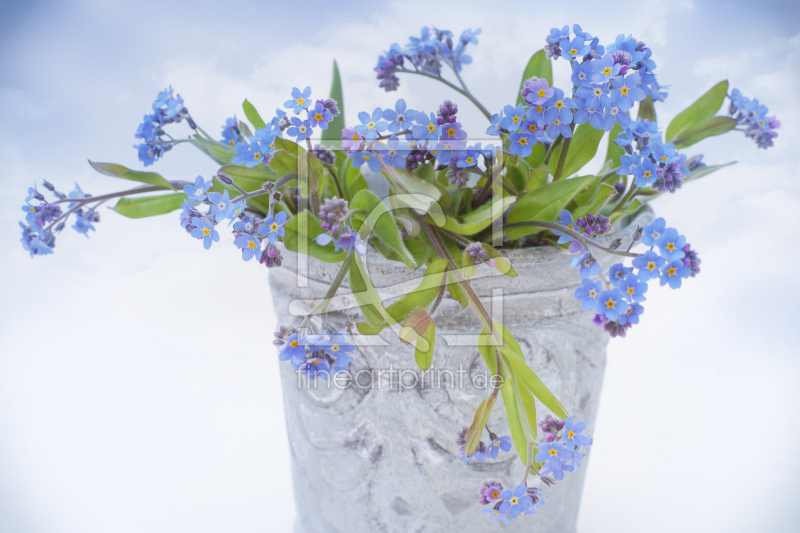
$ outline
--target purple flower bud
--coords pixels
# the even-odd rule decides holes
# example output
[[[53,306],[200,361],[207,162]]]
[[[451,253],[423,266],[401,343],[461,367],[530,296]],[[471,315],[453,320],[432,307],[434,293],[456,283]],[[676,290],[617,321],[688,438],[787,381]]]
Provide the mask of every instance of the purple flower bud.
[[[701,272],[699,266],[702,261],[698,256],[697,252],[691,249],[690,243],[685,243],[687,244],[683,247],[684,255],[683,262],[686,267],[690,268],[691,272],[691,277],[694,277]]]

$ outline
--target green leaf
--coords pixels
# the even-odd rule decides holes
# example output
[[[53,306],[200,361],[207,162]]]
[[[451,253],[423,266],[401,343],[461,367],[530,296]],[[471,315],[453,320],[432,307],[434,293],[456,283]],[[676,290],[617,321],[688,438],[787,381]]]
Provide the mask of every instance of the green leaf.
[[[597,213],[612,197],[616,195],[616,190],[612,185],[601,183],[603,176],[597,176],[586,189],[574,197],[577,206],[573,213],[575,219],[583,217],[590,213]]]
[[[415,169],[413,170],[413,174],[429,182],[435,182],[435,173],[432,165],[427,163],[424,164],[420,165]]]
[[[613,213],[608,215],[611,223],[612,224],[622,217],[631,213],[635,212],[642,207],[642,203],[638,199],[634,199],[625,206]]]
[[[511,209],[508,214],[508,223],[531,221],[535,220],[551,222],[556,220],[558,214],[567,204],[594,176],[583,176],[549,183],[524,195]],[[506,232],[510,239],[514,239],[537,232],[528,228],[517,228]]]
[[[528,180],[528,171],[526,166],[508,165],[506,167],[506,177],[516,191],[523,191],[526,189]]]
[[[523,464],[527,464],[527,442],[521,420],[518,411],[512,383],[510,380],[506,380],[501,387],[501,392],[511,435],[515,449],[519,457]],[[518,387],[521,389],[525,387]]]
[[[481,206],[464,216],[461,223],[454,218],[447,216],[445,218],[444,229],[460,235],[474,235],[489,226],[493,221],[501,216],[509,206],[516,201],[516,197],[512,196],[494,198],[492,202]]]
[[[247,138],[251,137],[253,134],[248,126],[245,122],[241,121],[239,121],[239,129],[242,135]]]
[[[417,201],[410,200],[406,203],[415,203],[418,201],[423,211],[426,210],[429,205],[439,201],[441,197],[441,192],[433,183],[422,178],[404,169],[390,168],[385,168],[382,172],[389,180],[393,184],[399,189],[397,192],[412,195],[417,198]],[[408,207],[418,208],[415,204]]]
[[[247,118],[253,126],[257,129],[266,127],[266,124],[254,106],[245,98],[243,105],[244,112]]]
[[[431,364],[435,346],[435,335],[436,327],[434,322],[432,319],[427,325],[426,331],[423,336],[416,340],[415,359],[417,364],[422,371],[427,371]]]
[[[446,260],[438,259],[431,262],[426,269],[418,287],[406,294],[386,308],[386,313],[392,317],[396,323],[402,322],[408,314],[416,308],[424,308],[434,301],[440,289],[447,264]],[[383,322],[375,327],[363,322],[356,325],[359,332],[365,335],[376,335],[390,324]]]
[[[180,209],[187,196],[183,193],[174,193],[170,194],[132,198],[121,198],[114,208],[115,211],[129,218],[144,218],[168,213]]]
[[[337,102],[340,114],[333,118],[328,124],[328,129],[322,130],[321,137],[322,141],[331,140],[337,141],[341,139],[341,131],[345,128],[343,96],[342,86],[337,62],[334,60],[333,69],[333,75],[330,93],[330,98]]]
[[[652,122],[657,122],[656,112],[654,106],[654,102],[650,96],[647,96],[644,100],[639,103],[638,115],[637,119],[646,119]]]
[[[350,204],[350,209],[362,209],[368,214],[359,231],[363,239],[367,239],[371,233],[401,257],[404,264],[410,269],[416,268],[415,259],[405,245],[401,234],[392,214],[376,195],[368,190],[362,190],[356,194]]]
[[[287,139],[280,137],[276,137],[274,142],[275,144],[275,148],[279,150],[284,150],[295,157],[299,158],[303,154],[307,151],[299,144]]]
[[[285,228],[284,244],[287,250],[312,256],[324,262],[331,263],[338,263],[343,261],[347,254],[344,250],[335,251],[333,244],[321,246],[314,240],[317,236],[324,232],[321,221],[314,216],[310,216],[306,210],[287,221]]]
[[[517,99],[516,104],[525,103],[525,101],[520,94],[524,86],[524,82],[531,77],[544,78],[548,81],[548,85],[553,87],[553,78],[552,65],[544,50],[540,50],[534,53],[527,64],[523,74],[519,90],[517,94]]]
[[[481,440],[483,432],[496,400],[496,395],[493,394],[482,401],[475,413],[472,424],[470,426],[465,437],[465,441],[464,450],[467,457],[473,456]]]
[[[734,118],[719,116],[715,116],[703,122],[690,125],[683,129],[680,133],[673,141],[675,147],[681,149],[692,145],[708,137],[720,135],[728,132],[735,128],[737,122]]]
[[[90,165],[98,172],[105,175],[163,187],[166,189],[176,190],[170,183],[170,182],[157,173],[131,170],[124,166],[112,163],[97,163],[89,160]]]
[[[614,141],[622,131],[622,127],[616,122],[609,134],[609,142],[605,159],[606,162],[611,161],[612,167],[616,169],[620,166],[620,157],[625,154],[624,149],[616,143]]]
[[[236,154],[236,150],[222,143],[206,139],[199,134],[195,134],[191,142],[199,149],[220,165],[230,165],[232,159]]]
[[[383,313],[383,309],[380,298],[371,281],[366,274],[361,258],[358,254],[353,254],[353,259],[350,266],[349,273],[349,283],[354,297],[359,305],[364,316],[369,324],[376,327],[384,322]]]
[[[399,337],[401,341],[407,344],[415,341],[426,333],[427,327],[432,320],[429,314],[424,308],[418,307],[407,316],[403,322],[399,332]]]
[[[542,143],[536,143],[532,149],[532,153],[528,157],[524,158],[525,160],[532,169],[536,169],[542,165],[546,152]]]
[[[566,419],[569,416],[566,410],[560,402],[544,384],[541,380],[525,362],[524,360],[517,357],[506,357],[505,359],[509,364],[513,373],[537,398],[557,416],[562,419]]]
[[[722,168],[732,165],[736,163],[736,161],[725,163],[726,164],[706,166],[697,168],[691,171],[690,175],[685,181],[695,181]]]
[[[728,80],[723,80],[714,86],[691,105],[675,117],[668,126],[666,132],[666,142],[670,142],[681,135],[686,128],[704,122],[716,114],[721,107],[728,91]]]
[[[285,150],[277,150],[272,156],[269,161],[269,168],[275,172],[276,176],[281,177],[293,173],[298,173],[298,159]]]
[[[526,191],[529,192],[545,185],[548,183],[548,168],[544,165],[540,165],[538,168],[534,167],[534,169],[530,172],[526,186]]]
[[[571,139],[565,162],[560,179],[567,177],[577,172],[591,160],[595,155],[601,140],[604,134],[604,130],[596,130],[588,122],[577,127]],[[555,172],[560,155],[565,143],[563,141],[560,146],[556,148],[550,160],[549,168],[551,175],[555,176]]]

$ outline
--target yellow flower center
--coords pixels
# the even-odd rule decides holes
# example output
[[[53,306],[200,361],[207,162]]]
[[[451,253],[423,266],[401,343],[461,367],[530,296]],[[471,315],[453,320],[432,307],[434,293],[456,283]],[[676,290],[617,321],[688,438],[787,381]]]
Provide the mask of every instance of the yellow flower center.
[[[339,351],[340,348],[339,345],[332,345],[331,348],[331,350],[335,352]]]
[[[564,104],[563,105],[563,101],[558,101],[557,103],[556,101],[555,107],[558,109],[562,109]]]
[[[647,269],[651,271],[655,269],[656,267],[655,263],[653,262],[649,262],[647,265]]]
[[[207,228],[203,228],[202,233],[207,236],[210,235],[210,230]]]
[[[518,142],[519,142],[520,145],[523,146],[527,145],[527,140],[525,137],[521,137]]]
[[[498,498],[500,494],[499,491],[495,490],[493,491],[492,491],[491,495],[493,499],[497,499]]]
[[[519,499],[517,497],[513,497],[509,500],[512,505],[516,505],[518,503]]]
[[[375,125],[375,122],[372,122],[372,121],[367,124],[368,129],[374,129]]]
[[[557,454],[558,453],[556,449],[552,449],[552,447],[549,451],[549,455],[555,457]]]
[[[371,158],[367,155],[362,155],[362,159],[365,161],[369,161],[370,159]]]
[[[153,155],[152,151],[148,151],[148,155],[149,157],[153,157]]]
[[[473,158],[471,157],[467,157],[466,160],[467,163],[472,164],[473,162]]]
[[[633,287],[628,287],[627,289],[627,293],[630,295],[634,295],[635,293],[635,289],[634,291]]]
[[[666,247],[669,251],[673,251],[675,250],[675,246],[674,243],[670,242],[669,244],[668,242]]]
[[[612,70],[610,67],[605,67],[602,72],[604,74],[602,75],[607,75],[611,74]]]
[[[456,132],[455,128],[451,128],[449,129],[448,130],[448,136],[453,137],[456,133]]]
[[[230,140],[229,143],[229,144],[232,148],[235,144],[235,141],[234,140]]]
[[[30,207],[30,213],[33,214],[35,213],[35,209],[34,207]]]
[[[538,127],[536,124],[530,124],[529,127],[529,131],[533,132],[537,131]]]
[[[254,249],[256,248],[256,244],[255,241],[249,241],[248,243],[248,247],[252,249]]]
[[[301,97],[296,100],[296,101],[298,105],[303,105],[305,101],[305,99]]]
[[[651,172],[649,171],[645,171],[644,173],[644,177],[647,178],[651,177]]]
[[[608,309],[611,309],[615,307],[615,302],[613,299],[609,299],[608,301],[607,299],[606,305]]]
[[[519,116],[516,116],[512,117],[512,122],[516,124],[517,123],[518,123],[520,119]]]
[[[546,93],[546,90],[542,89],[540,89],[537,94],[539,98],[540,97],[544,97]]]
[[[668,270],[668,274],[671,276],[675,275],[676,273],[676,268],[674,267],[670,267]]]
[[[290,346],[293,348],[295,348],[299,345],[299,341],[298,340],[294,340],[290,342]]]
[[[669,159],[668,158],[667,156],[661,156],[661,158],[659,158],[663,161],[661,162],[665,162]]]
[[[428,132],[432,132],[431,133],[435,131],[435,126],[433,124],[429,124],[427,127]]]
[[[620,91],[621,95],[627,95],[629,91],[630,90],[626,87],[624,86],[620,88]]]
[[[314,116],[315,120],[318,121],[322,121],[323,117],[321,113],[316,113]]]
[[[270,230],[274,232],[278,230],[278,226],[277,224],[273,222],[270,226]]]
[[[258,160],[259,158],[260,160],[261,154],[260,152],[256,152],[254,155],[254,159]]]
[[[573,48],[569,51],[570,56],[571,55],[577,55],[578,52],[577,49]]]
[[[575,435],[574,431],[571,430],[567,432],[567,435],[569,439],[574,439]]]
[[[536,105],[537,112],[541,113],[543,110],[543,106],[539,105],[537,107]]]

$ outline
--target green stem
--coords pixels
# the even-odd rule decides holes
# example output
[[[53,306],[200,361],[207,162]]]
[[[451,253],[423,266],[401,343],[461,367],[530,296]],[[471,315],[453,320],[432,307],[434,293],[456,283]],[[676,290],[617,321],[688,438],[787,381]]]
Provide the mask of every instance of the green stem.
[[[556,147],[560,145],[563,139],[563,135],[559,135],[556,139],[551,145],[545,155],[545,160],[544,158],[543,164],[547,167],[549,164],[550,159]]]
[[[555,174],[553,177],[553,181],[556,181],[560,179],[562,174],[570,144],[571,142],[571,136],[563,143],[560,155],[556,169]]]
[[[631,197],[635,194],[635,192],[638,188],[634,183],[628,191],[612,210],[609,215],[613,214],[626,204]]]
[[[479,317],[494,338],[496,346],[504,346],[501,335],[497,332],[491,317],[485,308],[477,295],[462,274],[461,271],[453,262],[440,238],[421,215],[415,213],[420,224],[423,228],[438,256],[447,261],[448,267],[447,273],[452,274],[458,284],[461,285],[479,316]]]

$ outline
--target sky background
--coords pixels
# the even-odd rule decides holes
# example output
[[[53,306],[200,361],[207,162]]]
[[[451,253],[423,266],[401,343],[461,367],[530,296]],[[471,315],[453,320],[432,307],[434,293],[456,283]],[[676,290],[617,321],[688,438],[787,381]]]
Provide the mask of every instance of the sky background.
[[[176,214],[136,221],[106,211],[89,240],[67,228],[59,239],[55,255],[31,260],[18,243],[20,210],[28,187],[46,178],[67,193],[76,181],[95,196],[128,186],[92,171],[85,159],[116,162],[139,170],[133,134],[158,91],[171,83],[204,130],[215,133],[246,97],[266,116],[287,99],[292,86],[312,86],[316,97],[327,96],[334,57],[342,70],[347,124],[354,124],[358,111],[391,106],[402,96],[411,108],[430,110],[453,93],[429,80],[403,78],[397,94],[379,90],[372,69],[379,53],[429,24],[459,33],[467,27],[484,29],[462,77],[486,107],[494,111],[513,101],[524,66],[551,27],[575,22],[607,44],[620,33],[632,34],[653,48],[660,83],[670,85],[670,98],[657,107],[661,126],[722,78],[764,103],[783,122],[775,148],[764,152],[738,133],[707,140],[686,151],[704,154],[707,163],[739,162],[653,204],[657,212],[685,234],[702,259],[702,274],[679,291],[651,290],[642,323],[626,338],[612,341],[579,523],[579,532],[789,532],[799,521],[800,458],[790,450],[800,437],[800,363],[797,318],[800,206],[797,147],[800,142],[800,2],[718,2],[678,0],[607,4],[506,2],[298,3],[204,0],[191,2],[90,0],[65,3],[33,0],[0,4],[0,177],[6,193],[0,200],[0,518],[0,533],[290,531],[294,513],[278,363],[270,341],[275,324],[266,272],[242,260],[229,241],[206,251],[180,229]],[[151,168],[173,180],[212,175],[217,166],[191,146],[179,146]],[[468,102],[458,101],[466,130],[482,133],[486,121]],[[555,64],[556,85],[568,85],[568,64]]]

